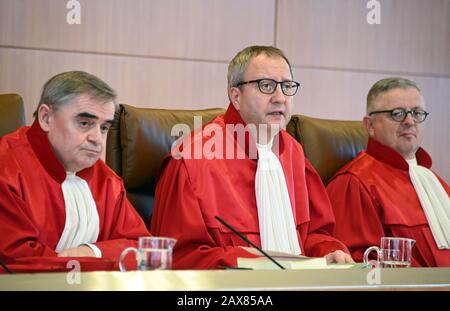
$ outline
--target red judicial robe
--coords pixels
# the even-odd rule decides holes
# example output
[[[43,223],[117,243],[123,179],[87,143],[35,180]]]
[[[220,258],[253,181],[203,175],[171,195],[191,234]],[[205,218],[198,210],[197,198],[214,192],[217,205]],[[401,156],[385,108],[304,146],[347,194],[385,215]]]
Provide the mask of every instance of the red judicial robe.
[[[330,181],[327,187],[327,191],[333,206],[336,219],[336,227],[335,236],[346,244],[355,260],[362,261],[364,251],[370,246],[380,244],[380,238],[384,236],[403,237],[415,239],[416,243],[413,249],[412,266],[450,266],[450,250],[439,250],[436,244],[418,197],[410,180],[408,164],[401,155],[392,149],[369,138],[367,150],[360,153],[356,158],[341,169]],[[418,164],[430,169],[433,161],[425,150],[419,148],[416,154]],[[442,179],[438,177],[445,190],[450,193],[449,187]]]
[[[31,127],[23,127],[15,132],[0,138],[0,259],[7,262],[24,257],[40,257],[56,256],[55,249],[65,226],[65,205],[61,185],[67,175],[64,168],[57,159],[47,137],[36,121]],[[95,245],[102,251],[102,258],[117,260],[125,247],[136,246],[136,237],[150,235],[144,223],[127,199],[122,180],[100,160],[93,166],[76,173],[88,183],[97,207],[100,222],[99,235]]]
[[[238,246],[250,246],[214,218],[217,215],[233,226],[255,244],[261,246],[255,194],[255,177],[257,166],[257,159],[251,159],[246,148],[244,159],[174,159],[173,154],[166,158],[161,168],[161,174],[156,191],[155,206],[152,218],[151,231],[152,235],[173,237],[178,240],[174,250],[174,268],[185,269],[217,268],[223,266],[236,266],[236,257],[255,257]],[[280,131],[279,156],[285,175],[302,255],[320,257],[339,249],[348,252],[344,244],[332,237],[334,222],[331,206],[324,187],[320,178],[310,163],[306,160],[301,146],[286,131]],[[231,103],[226,114],[215,118],[211,123],[222,130],[224,145],[226,138],[230,138],[235,149],[239,148],[236,136],[225,130],[226,124],[243,124],[243,120]],[[195,135],[200,136],[204,146],[210,137],[198,130]],[[193,151],[196,142],[191,138],[190,143]],[[252,142],[247,134],[246,147]]]

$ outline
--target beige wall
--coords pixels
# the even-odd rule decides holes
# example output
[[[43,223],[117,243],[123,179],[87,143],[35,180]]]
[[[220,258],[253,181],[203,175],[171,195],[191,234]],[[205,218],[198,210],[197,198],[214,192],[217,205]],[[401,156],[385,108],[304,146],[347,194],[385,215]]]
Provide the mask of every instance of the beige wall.
[[[295,112],[317,117],[337,119],[361,119],[364,113],[365,97],[370,86],[379,79],[387,76],[400,75],[413,79],[422,87],[430,113],[424,145],[434,158],[434,167],[448,182],[450,178],[449,151],[450,111],[450,0],[381,0],[381,25],[369,25],[366,21],[366,0],[118,0],[81,0],[81,25],[66,24],[66,0],[0,0],[0,93],[17,92],[24,97],[29,122],[44,82],[54,74],[68,70],[81,69],[97,74],[119,91],[119,101],[142,107],[187,108],[227,107],[226,72],[227,62],[243,47],[253,44],[269,44],[281,47],[292,61],[296,78],[303,84],[295,100]]]

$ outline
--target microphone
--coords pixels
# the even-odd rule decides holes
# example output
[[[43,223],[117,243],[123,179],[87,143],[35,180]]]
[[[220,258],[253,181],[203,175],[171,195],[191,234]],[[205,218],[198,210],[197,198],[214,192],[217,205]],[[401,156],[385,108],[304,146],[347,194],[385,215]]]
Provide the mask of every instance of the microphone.
[[[223,219],[218,216],[215,216],[215,218],[229,229],[243,240],[255,248],[266,257],[271,260],[274,264],[278,266],[280,269],[285,270],[285,268],[272,257],[259,247],[249,240],[242,234],[239,232],[234,228],[223,220]]]

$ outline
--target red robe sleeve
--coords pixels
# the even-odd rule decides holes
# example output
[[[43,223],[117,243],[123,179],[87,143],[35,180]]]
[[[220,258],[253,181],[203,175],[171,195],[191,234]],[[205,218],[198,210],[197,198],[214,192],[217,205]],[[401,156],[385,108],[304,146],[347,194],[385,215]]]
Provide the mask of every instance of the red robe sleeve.
[[[169,159],[160,179],[156,190],[155,207],[152,218],[151,229],[151,233],[156,236],[162,236],[176,238],[177,242],[174,249],[173,265],[174,269],[207,269],[230,266],[236,267],[236,257],[258,257],[251,254],[240,247],[221,245],[211,235],[208,230],[202,215],[202,211],[197,196],[193,190],[184,162],[180,160]]]
[[[118,261],[123,250],[128,247],[137,247],[137,239],[142,236],[151,236],[142,220],[142,219],[127,199],[123,184],[120,185],[122,189],[116,201],[114,208],[114,212],[105,211],[106,215],[101,230],[101,234],[95,244],[102,252],[102,258],[114,259],[114,260]]]
[[[0,180],[0,219],[1,223],[0,230],[0,259],[7,262],[14,258],[25,257],[48,256],[56,256],[56,252],[51,248],[39,242],[39,237],[41,233],[34,225],[32,221],[28,217],[24,211],[26,203],[11,189],[6,182]]]
[[[332,208],[324,186],[318,174],[315,170],[310,162],[306,159],[305,173],[309,199],[309,205],[310,219],[307,236],[304,242],[305,254],[311,257],[322,257],[337,250],[341,250],[350,254],[350,252],[344,244],[333,236],[335,221]]]
[[[372,245],[379,245],[380,241],[380,236],[384,236],[384,230],[379,215],[379,210],[371,197],[370,193],[358,179],[358,178],[351,174],[343,174],[333,179],[327,186],[327,192],[331,201],[336,219],[336,226],[335,235],[348,246],[355,261],[363,262],[363,255],[365,250]]]

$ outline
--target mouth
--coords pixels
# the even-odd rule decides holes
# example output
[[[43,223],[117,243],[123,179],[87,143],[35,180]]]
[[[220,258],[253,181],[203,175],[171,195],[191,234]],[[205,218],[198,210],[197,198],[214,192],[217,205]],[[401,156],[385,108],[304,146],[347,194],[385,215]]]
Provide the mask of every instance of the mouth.
[[[282,111],[274,111],[267,114],[270,116],[284,116],[284,112]]]
[[[401,132],[399,136],[407,138],[416,137],[416,134],[412,132],[403,132],[402,134]]]
[[[85,152],[92,154],[97,155],[101,154],[101,151],[94,150],[88,149],[84,149]]]

